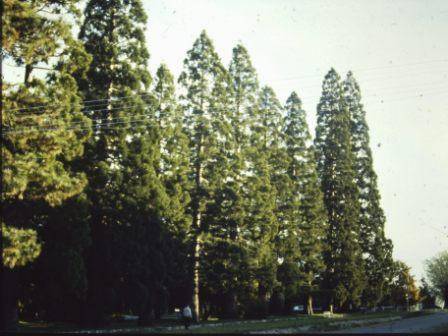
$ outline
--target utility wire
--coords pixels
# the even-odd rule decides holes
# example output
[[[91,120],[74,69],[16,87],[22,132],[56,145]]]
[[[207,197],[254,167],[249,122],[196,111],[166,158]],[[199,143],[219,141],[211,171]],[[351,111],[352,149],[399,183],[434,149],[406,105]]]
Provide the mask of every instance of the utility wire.
[[[147,118],[142,118],[144,119],[132,119],[127,121],[123,121],[103,123],[87,127],[36,127],[31,129],[21,130],[16,130],[4,131],[5,133],[12,134],[10,133],[15,134],[28,133],[36,131],[66,131],[73,130],[77,131],[82,130],[90,130],[98,128],[103,128],[101,127],[109,125],[126,124],[133,124],[133,123],[149,121],[151,119]],[[149,127],[153,127],[157,125],[155,125],[146,125]]]
[[[404,79],[408,77],[412,77],[413,82],[415,78],[425,78],[429,76],[433,77],[444,78],[441,80],[446,80],[448,75],[448,68],[444,69],[437,68],[433,70],[435,71],[425,72],[420,71],[413,73],[409,72],[397,74],[390,73],[373,77],[371,76],[366,77],[355,74],[355,76],[359,83],[363,86],[367,83],[374,83],[378,82],[385,83],[395,80],[400,79]],[[309,82],[307,83],[316,83],[304,85],[308,82],[301,81],[278,82],[270,81],[274,82],[276,87],[284,88],[293,86],[297,86],[301,88],[322,88],[322,79],[317,84],[316,81]],[[342,76],[341,80],[345,79]]]
[[[125,105],[117,106],[109,108],[89,110],[89,106],[84,107],[80,112],[87,112],[87,113],[104,111],[122,109],[132,109],[133,107],[137,107],[141,104],[133,104],[129,105]],[[394,96],[402,94],[412,93],[421,87],[413,85],[409,87],[404,87],[403,90],[390,91],[390,94],[394,94]],[[16,118],[21,118],[21,120],[41,117],[45,112],[45,110],[41,111],[40,110],[38,115],[37,112],[30,114],[21,114],[13,116]],[[362,102],[365,103],[370,101],[363,98],[381,98],[385,101],[385,97],[382,97],[377,94],[371,94],[369,95],[362,96]],[[419,97],[424,96],[428,94],[432,94],[434,92],[439,93],[439,91],[434,91],[426,92],[422,91],[410,96],[413,97]],[[429,87],[425,88],[425,90],[432,90],[433,88],[438,89],[440,84],[443,88],[445,84],[442,82],[435,82],[433,83],[425,83],[428,84],[437,84],[437,86]],[[306,96],[301,98],[301,100],[312,100],[317,99],[321,96]],[[110,104],[108,103],[101,104],[91,105],[93,106],[102,106]],[[440,92],[448,92],[448,90],[444,90]],[[380,90],[379,88],[374,91]],[[226,108],[222,110],[227,110]]]
[[[146,118],[140,120],[156,120],[157,117],[162,115],[161,113],[154,117],[148,114],[139,114],[137,115],[132,115],[113,118],[99,119],[94,119],[90,121],[97,125],[92,125],[92,127],[95,126],[100,125],[104,125],[106,124],[102,122],[110,122],[118,120],[123,120],[127,118],[133,118],[142,117]],[[7,133],[22,133],[26,131],[30,131],[31,132],[35,130],[39,130],[39,128],[42,128],[56,126],[58,125],[49,125],[47,126],[34,126],[24,127],[20,129],[17,130],[13,129],[9,129],[8,131],[7,127],[5,131]],[[81,124],[85,124],[85,122],[83,121],[78,121],[76,122],[71,122],[66,124],[65,126],[71,126]]]
[[[350,70],[353,72],[361,72],[374,70],[385,69],[390,69],[410,66],[426,64],[439,63],[444,63],[448,62],[448,59],[441,59],[439,60],[435,60],[424,62],[419,62],[403,64],[387,66],[383,66],[368,68],[357,68]],[[267,80],[272,81],[292,80],[307,78],[313,78],[322,77],[322,74],[315,74],[313,75],[309,74],[311,75],[298,76],[294,76],[279,78],[272,78]],[[326,70],[325,73],[327,72]]]
[[[352,70],[355,71],[367,71],[381,69],[385,69],[409,66],[423,64],[433,63],[448,62],[448,58],[443,60],[436,60],[425,62],[414,63],[402,64],[394,66],[387,66],[361,69]],[[101,98],[103,99],[85,100],[83,103],[84,107],[86,103],[104,101],[114,101],[126,99],[131,99],[137,96],[143,97],[152,95],[149,93],[139,95],[133,95],[129,97]],[[38,109],[44,107],[52,106],[56,103],[50,103],[31,107],[17,108],[4,110],[4,112],[14,111],[18,111],[31,110]],[[293,77],[287,77],[276,79],[270,81],[280,81],[294,79],[304,78],[306,77],[295,76]],[[313,77],[322,77],[322,75],[313,75]],[[435,69],[439,72],[440,72],[440,69]],[[314,87],[312,86],[306,86],[309,87]]]
[[[96,106],[101,106],[109,104],[115,102],[119,102],[125,100],[133,99],[138,97],[142,98],[151,96],[151,93],[145,93],[141,94],[134,94],[131,96],[119,97],[107,98],[91,100],[87,100],[80,104],[76,104],[70,105],[74,107],[79,107],[83,109]],[[49,103],[36,106],[29,107],[8,109],[4,109],[3,112],[8,112],[17,111],[24,115],[31,114],[35,114],[41,112],[30,112],[32,111],[46,108],[51,107],[57,107],[62,105],[59,103]],[[438,84],[443,85],[447,81],[439,81],[435,82],[432,82],[420,84],[414,84],[402,86],[394,86],[378,87],[368,88],[371,90],[382,90],[386,89],[397,88],[420,87],[433,84],[438,86]],[[317,84],[315,85],[301,86],[301,88],[321,88],[323,84]],[[101,101],[104,103],[93,104],[89,104],[92,103],[99,102]],[[440,72],[440,69],[437,70]]]
[[[370,79],[359,81],[357,82],[361,82],[363,87],[368,87],[370,91],[371,90],[380,90],[392,88],[409,87],[416,87],[425,86],[433,84],[435,85],[445,83],[445,85],[448,80],[447,78],[441,80],[423,83],[413,83],[404,85],[382,86],[366,86],[365,83],[369,83],[374,80],[377,80],[377,78],[372,78],[374,79]],[[322,89],[322,83],[318,83],[320,84],[306,85],[298,85],[299,89],[299,91],[303,89],[316,88]],[[287,83],[283,84],[281,84],[281,87],[286,87],[286,86],[290,87],[294,85]],[[397,79],[394,77],[389,76],[391,77],[388,78],[393,79]],[[447,71],[447,76],[448,74],[448,68]],[[402,77],[404,76],[399,76]]]
[[[119,106],[113,105],[115,107],[107,107],[99,109],[94,109],[92,110],[86,109],[92,106],[87,106],[87,107],[80,110],[79,112],[85,113],[85,114],[93,112],[98,112],[114,110],[119,109],[131,109],[134,107],[138,107],[142,106],[142,104],[138,103],[133,103],[135,104],[127,105],[123,105]],[[21,114],[13,116],[16,118],[20,118],[20,120],[22,120],[32,118],[38,118],[44,115],[46,110],[41,110],[38,115],[37,112],[23,115]],[[94,106],[107,106],[110,104],[108,103],[105,103],[96,105]],[[148,106],[144,102],[143,106]],[[73,107],[75,106],[70,106]]]
[[[145,97],[153,95],[150,93],[145,93],[143,94],[134,94],[130,96],[107,98],[106,98],[91,100],[86,100],[82,102],[84,103],[77,105],[73,105],[71,106],[87,107],[92,106],[96,106],[94,105],[85,105],[85,103],[104,101],[105,103],[102,104],[107,104],[122,100],[133,99],[137,97]],[[20,108],[8,109],[2,111],[4,112],[19,111],[28,110],[42,109],[43,108],[56,105],[56,103],[50,103],[46,104],[24,108]],[[28,111],[25,111],[24,114],[27,112]]]
[[[420,225],[425,226],[434,230],[435,231],[439,232],[440,233],[447,238],[448,238],[448,233],[443,231],[444,230],[435,227],[431,225],[423,223],[420,223]]]
[[[5,127],[4,132],[8,134],[17,134],[31,132],[38,130],[43,130],[41,131],[50,130],[55,130],[57,129],[46,126],[34,126],[30,126],[17,129]],[[368,104],[370,105],[381,104],[400,101],[407,100],[415,98],[420,98],[424,95],[420,94],[407,97],[401,97],[398,99],[393,99],[389,100],[382,98],[381,101],[373,101]],[[127,116],[117,117],[112,119],[108,118],[104,119],[93,119],[92,121],[97,123],[99,122],[115,120],[122,120],[126,118],[131,118],[132,114]],[[154,116],[143,114],[134,115],[133,117],[145,116],[147,118],[143,120],[150,120],[150,118],[156,118],[160,116],[167,115],[163,113],[158,113],[157,116],[155,114]],[[433,92],[429,94],[427,92],[425,95],[443,94],[448,92],[444,90],[444,91]],[[134,105],[126,107],[118,107],[114,109],[131,109],[139,106],[140,105],[135,106]],[[82,124],[85,122],[79,122],[75,121],[67,124],[64,126],[69,126],[78,124]],[[232,110],[229,108],[222,109],[211,109],[214,111],[225,111]],[[110,109],[95,110],[98,111],[108,111],[112,109]],[[365,105],[365,103],[362,104]]]

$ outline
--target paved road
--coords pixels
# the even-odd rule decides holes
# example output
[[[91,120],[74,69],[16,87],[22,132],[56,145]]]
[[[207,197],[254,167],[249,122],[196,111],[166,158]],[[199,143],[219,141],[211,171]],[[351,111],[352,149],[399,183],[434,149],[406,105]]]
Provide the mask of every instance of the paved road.
[[[335,331],[334,333],[401,333],[424,332],[430,332],[433,328],[448,324],[448,313],[444,312],[438,312],[433,314],[412,318],[403,319],[386,323],[379,324],[370,326],[353,328],[353,329]]]

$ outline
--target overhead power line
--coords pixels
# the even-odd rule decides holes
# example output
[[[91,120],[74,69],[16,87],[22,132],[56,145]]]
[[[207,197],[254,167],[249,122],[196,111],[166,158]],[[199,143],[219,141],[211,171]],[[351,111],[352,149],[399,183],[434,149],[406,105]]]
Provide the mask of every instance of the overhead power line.
[[[432,230],[436,231],[440,233],[447,238],[448,238],[448,232],[443,231],[441,228],[437,228],[431,225],[424,223],[420,223],[420,225],[425,226],[432,229]]]
[[[373,70],[395,68],[426,64],[441,63],[448,62],[448,59],[440,59],[438,60],[433,60],[422,62],[418,62],[388,66],[381,66],[369,68],[361,68],[355,69],[352,71],[369,71]],[[151,96],[151,93],[143,93],[145,94],[134,95],[127,97],[123,97],[105,98],[88,100],[82,101],[84,102],[78,106],[85,106],[91,103],[99,102],[103,101],[108,102],[132,99],[137,96],[142,97],[146,97]],[[21,111],[25,111],[25,112],[43,108],[57,105],[57,103],[49,103],[36,106],[20,108],[6,109],[2,112]],[[297,79],[311,77],[322,77],[322,75],[314,75],[310,76],[299,76],[285,77],[276,79],[272,79],[269,81],[284,81],[293,79]],[[315,86],[307,86],[304,88],[313,87]],[[435,69],[439,72],[440,72],[440,69]],[[317,85],[314,87],[318,87],[321,85]]]
[[[132,124],[134,123],[147,121],[150,119],[146,117],[141,119],[133,119],[126,121],[108,122],[90,126],[91,127],[37,127],[29,129],[23,130],[14,130],[4,131],[4,133],[14,134],[27,133],[38,131],[56,131],[63,130],[65,131],[74,130],[78,131],[83,130],[93,130],[97,128],[103,128],[103,126],[123,124]],[[153,127],[156,125],[146,125],[149,127]]]
[[[90,100],[85,100],[82,104],[72,105],[73,106],[83,107],[96,106],[94,105],[85,105],[86,103],[103,101],[106,102],[102,104],[107,104],[109,103],[123,100],[134,99],[137,97],[141,97],[139,98],[150,96],[153,94],[149,93],[145,93],[143,94],[133,94],[132,96],[118,97],[106,98]],[[49,104],[44,104],[36,106],[22,108],[6,109],[2,111],[4,112],[18,111],[29,110],[36,110],[52,106],[57,106],[56,103],[47,103]],[[23,113],[26,114],[26,111]]]
[[[148,114],[139,114],[137,115],[132,115],[113,118],[99,119],[95,119],[91,120],[93,123],[92,127],[101,126],[107,124],[103,122],[111,122],[115,120],[123,120],[129,118],[146,117],[140,120],[151,120],[155,117]],[[13,129],[5,129],[4,132],[7,133],[21,133],[32,132],[40,128],[45,129],[46,127],[53,130],[56,125],[48,125],[46,126],[34,126],[24,127],[17,130]],[[82,121],[78,121],[76,122],[70,122],[63,126],[69,126],[86,124]]]
[[[444,94],[448,93],[445,89],[441,91],[438,91],[426,93],[424,95],[420,94],[404,97],[398,97],[398,99],[389,99],[381,98],[381,100],[370,101],[368,105],[382,104],[392,102],[402,101],[411,99],[424,97],[430,95],[435,95]],[[18,129],[10,128],[5,128],[4,132],[8,134],[17,134],[36,131],[37,130],[56,130],[48,126],[34,126],[30,125]],[[165,113],[160,113],[155,114],[151,115],[147,114],[128,115],[114,118],[97,119],[93,119],[94,122],[100,122],[116,120],[121,120],[127,118],[142,116],[148,118],[143,120],[148,120],[155,117],[166,115]],[[114,110],[128,110],[136,108],[141,107],[140,103],[135,105],[127,105],[113,108],[92,110],[98,112],[102,112]],[[65,126],[70,126],[85,123],[83,122],[76,121],[72,122],[68,122]],[[226,108],[222,108],[220,109],[212,109],[212,111],[227,111],[231,109]],[[50,118],[49,121],[57,121],[59,118]],[[374,95],[374,97],[381,97]],[[363,103],[365,106],[365,101]]]
[[[357,68],[350,70],[353,72],[361,72],[374,70],[385,69],[390,69],[410,66],[427,64],[440,63],[447,63],[448,59],[441,59],[437,60],[433,60],[424,62],[419,62],[402,64],[386,66],[382,66],[367,68]],[[311,78],[322,77],[322,74],[309,74],[311,75],[298,76],[294,76],[278,78],[268,78],[269,81],[293,80],[298,79]],[[324,73],[328,72],[327,71],[326,69]]]
[[[422,87],[414,84],[409,85],[411,86],[397,87],[386,87],[373,89],[373,91],[378,91],[388,89],[390,94],[398,95],[403,94],[412,93]],[[77,105],[72,105],[72,107],[82,107],[81,112],[98,112],[108,110],[114,110],[127,107],[129,106],[131,108],[139,105],[135,103],[130,105],[123,105],[119,106],[113,105],[114,107],[109,108],[89,110],[89,108],[94,107],[105,106],[109,105],[109,101],[104,103],[85,106]],[[41,109],[41,110],[30,113],[20,113],[14,117],[24,118],[22,119],[31,118],[36,118],[40,117],[45,111],[45,109]],[[429,90],[443,88],[446,86],[445,82],[432,82],[428,83],[422,84],[424,86],[424,90]],[[439,90],[427,92],[423,91],[413,94],[412,97],[416,97],[423,96],[429,94],[433,92],[439,92]],[[367,102],[366,98],[381,98],[378,94],[371,94],[362,96],[363,102]],[[300,100],[317,99],[321,96],[302,96]],[[127,103],[122,99],[117,99],[113,102],[123,103]],[[389,91],[392,88],[397,88],[398,90]],[[67,106],[59,106],[65,108]],[[427,88],[425,84],[429,86]],[[448,90],[442,90],[447,92]],[[56,103],[53,104],[56,106]],[[386,97],[382,98],[386,99]]]

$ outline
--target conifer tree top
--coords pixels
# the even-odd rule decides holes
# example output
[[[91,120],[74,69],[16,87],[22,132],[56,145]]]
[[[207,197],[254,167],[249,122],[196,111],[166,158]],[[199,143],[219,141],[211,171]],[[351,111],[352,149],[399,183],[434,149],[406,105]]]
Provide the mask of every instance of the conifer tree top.
[[[301,100],[298,95],[294,90],[289,96],[287,100],[287,104],[300,104],[302,103]]]

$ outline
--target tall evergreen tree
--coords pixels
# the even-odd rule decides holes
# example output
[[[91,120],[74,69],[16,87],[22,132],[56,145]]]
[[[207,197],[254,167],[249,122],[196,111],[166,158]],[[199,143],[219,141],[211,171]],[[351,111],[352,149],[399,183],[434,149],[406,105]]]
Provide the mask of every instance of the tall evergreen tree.
[[[392,266],[392,246],[391,241],[386,239],[384,230],[385,220],[385,216],[380,204],[380,196],[377,184],[377,176],[373,167],[373,161],[369,141],[368,127],[366,119],[366,113],[361,102],[361,95],[360,88],[352,73],[350,71],[343,83],[344,98],[350,114],[350,124],[352,151],[354,157],[353,164],[353,168],[355,172],[355,180],[358,188],[360,203],[359,221],[362,252],[365,257],[365,261],[367,277],[367,285],[363,294],[365,303],[370,306],[375,306],[380,302],[384,294],[386,283],[386,276]]]
[[[91,322],[102,321],[113,309],[137,313],[143,323],[154,317],[154,308],[164,289],[162,284],[166,274],[161,248],[164,230],[161,220],[167,201],[163,186],[156,172],[157,163],[160,157],[158,124],[152,109],[149,94],[151,78],[147,70],[148,53],[145,43],[144,30],[146,16],[140,1],[110,0],[106,1],[92,0],[87,3],[84,13],[85,18],[80,31],[80,38],[93,59],[85,80],[80,81],[85,100],[101,102],[86,106],[85,114],[93,120],[94,134],[86,149],[83,165],[89,177],[89,186],[86,192],[90,203],[92,246],[88,252],[88,263],[89,285],[86,314]]]
[[[298,277],[302,289],[306,289],[307,295],[307,311],[309,315],[313,313],[312,293],[319,288],[325,265],[322,258],[323,242],[327,219],[322,194],[318,180],[314,150],[306,119],[306,114],[302,107],[302,102],[294,91],[287,100],[285,108],[286,112],[284,130],[287,152],[290,162],[288,169],[288,174],[292,182],[290,194],[292,198],[291,202],[293,214],[291,218],[296,228],[295,244],[290,247],[291,260],[289,269],[299,266]]]
[[[250,147],[247,154],[247,159],[250,167],[247,171],[249,183],[248,192],[250,202],[248,216],[250,220],[249,230],[250,234],[248,245],[251,249],[254,278],[257,288],[257,295],[261,305],[266,305],[274,289],[278,284],[276,278],[278,262],[275,242],[279,229],[279,220],[281,216],[279,209],[280,201],[276,187],[280,186],[281,178],[275,171],[276,167],[283,168],[282,164],[276,162],[281,140],[281,106],[271,88],[263,87],[259,95],[256,109],[251,110],[250,119]]]
[[[212,114],[212,131],[215,137],[214,150],[212,160],[214,161],[213,168],[208,175],[207,180],[210,193],[210,202],[207,208],[207,214],[204,218],[204,222],[208,229],[208,241],[203,252],[205,257],[204,264],[210,267],[204,274],[207,281],[217,275],[218,277],[213,283],[204,281],[204,293],[209,293],[211,301],[222,316],[235,317],[237,313],[237,304],[235,295],[239,285],[236,277],[243,258],[244,252],[235,240],[234,203],[236,199],[235,190],[235,177],[232,169],[234,162],[235,141],[232,124],[232,111],[231,107],[232,91],[232,85],[227,72],[225,71],[222,78],[217,78],[212,94],[211,110]],[[220,260],[209,257],[215,254],[221,254],[226,257]],[[239,277],[240,281],[244,282],[244,277]]]
[[[14,327],[17,320],[17,287],[19,283],[17,276],[17,267],[26,265],[36,259],[41,249],[35,230],[37,223],[35,214],[23,209],[44,206],[58,206],[65,200],[81,192],[87,182],[84,175],[71,169],[70,162],[83,153],[83,144],[89,135],[89,121],[82,116],[77,85],[72,75],[76,70],[81,76],[90,60],[80,44],[72,37],[69,22],[64,18],[76,16],[75,1],[60,2],[51,0],[43,4],[32,1],[16,1],[12,0],[3,2],[3,31],[2,58],[11,59],[15,64],[24,68],[23,83],[3,83],[2,108],[2,238],[3,250],[1,305],[2,327]],[[46,80],[34,75],[37,67],[48,71]]]
[[[359,233],[359,207],[358,194],[353,167],[353,155],[351,149],[349,110],[345,104],[339,75],[332,68],[325,77],[322,88],[322,95],[317,108],[317,122],[315,142],[318,169],[325,206],[327,210],[329,226],[326,235],[326,242],[327,247],[325,252],[326,272],[326,286],[334,291],[334,297],[336,305],[343,310],[347,310],[354,305],[360,305],[360,297],[364,287],[364,270],[361,252]]]
[[[284,133],[284,121],[283,108],[277,99],[272,89],[268,87],[264,87],[261,91],[259,107],[267,129],[265,136],[266,146],[266,152],[268,156],[268,162],[270,173],[270,182],[274,189],[274,193],[275,207],[274,212],[276,220],[274,226],[272,227],[274,256],[276,263],[275,267],[277,270],[277,281],[280,277],[278,266],[281,266],[280,270],[289,268],[288,273],[293,273],[298,271],[296,261],[298,261],[300,252],[297,245],[297,226],[299,199],[293,193],[293,181],[288,173],[291,159],[288,155]],[[285,291],[280,282],[276,281],[271,299],[271,313],[283,313],[284,307],[283,308]]]
[[[300,231],[299,227],[301,218],[299,209],[300,205],[300,195],[297,180],[298,175],[297,164],[297,155],[294,151],[295,142],[298,135],[297,129],[292,129],[296,126],[297,121],[292,113],[297,112],[291,104],[298,103],[292,99],[299,100],[295,94],[287,100],[282,128],[283,140],[285,148],[285,153],[287,157],[286,165],[282,165],[284,170],[279,172],[287,177],[286,184],[280,187],[278,191],[283,193],[284,203],[276,206],[283,210],[283,217],[279,219],[280,225],[279,234],[277,238],[277,253],[281,263],[278,270],[277,278],[281,283],[285,298],[287,308],[291,309],[293,304],[296,303],[300,281],[300,276],[299,263],[301,259],[299,240]]]
[[[224,297],[225,316],[236,316],[238,307],[244,305],[249,299],[251,275],[248,271],[249,259],[249,252],[247,247],[249,218],[248,217],[248,179],[246,174],[247,168],[246,156],[249,146],[249,117],[256,104],[258,85],[257,75],[252,65],[248,52],[244,46],[239,44],[233,49],[232,58],[229,67],[229,72],[232,89],[232,94],[228,103],[228,120],[229,132],[226,136],[229,144],[226,161],[228,166],[227,179],[224,193],[226,201],[225,221],[226,225],[224,236],[226,240],[215,246],[224,254],[226,268],[224,272],[227,276],[225,280],[228,284]],[[222,245],[227,246],[224,250]]]
[[[212,208],[214,204],[218,180],[225,177],[219,175],[225,171],[222,165],[227,165],[226,161],[220,162],[217,157],[222,155],[225,140],[221,132],[225,132],[227,121],[221,117],[227,93],[228,85],[228,77],[210,38],[203,30],[199,37],[194,43],[192,49],[188,51],[187,57],[184,61],[184,70],[181,74],[179,80],[181,87],[181,103],[184,110],[186,131],[189,138],[190,154],[190,174],[193,185],[191,191],[192,231],[192,261],[193,294],[192,296],[194,319],[200,319],[200,304],[199,300],[200,280],[202,273],[200,260],[208,227],[216,216],[216,209]]]
[[[157,71],[153,92],[155,110],[160,130],[160,164],[158,168],[158,173],[165,187],[169,201],[164,217],[168,232],[166,243],[165,254],[169,263],[167,284],[170,294],[170,303],[174,306],[181,306],[191,298],[184,296],[188,291],[190,281],[188,265],[188,249],[189,241],[188,236],[192,221],[191,214],[188,209],[191,200],[189,192],[191,187],[191,182],[189,178],[189,145],[188,138],[183,129],[183,112],[176,100],[173,76],[165,65],[161,65]]]

